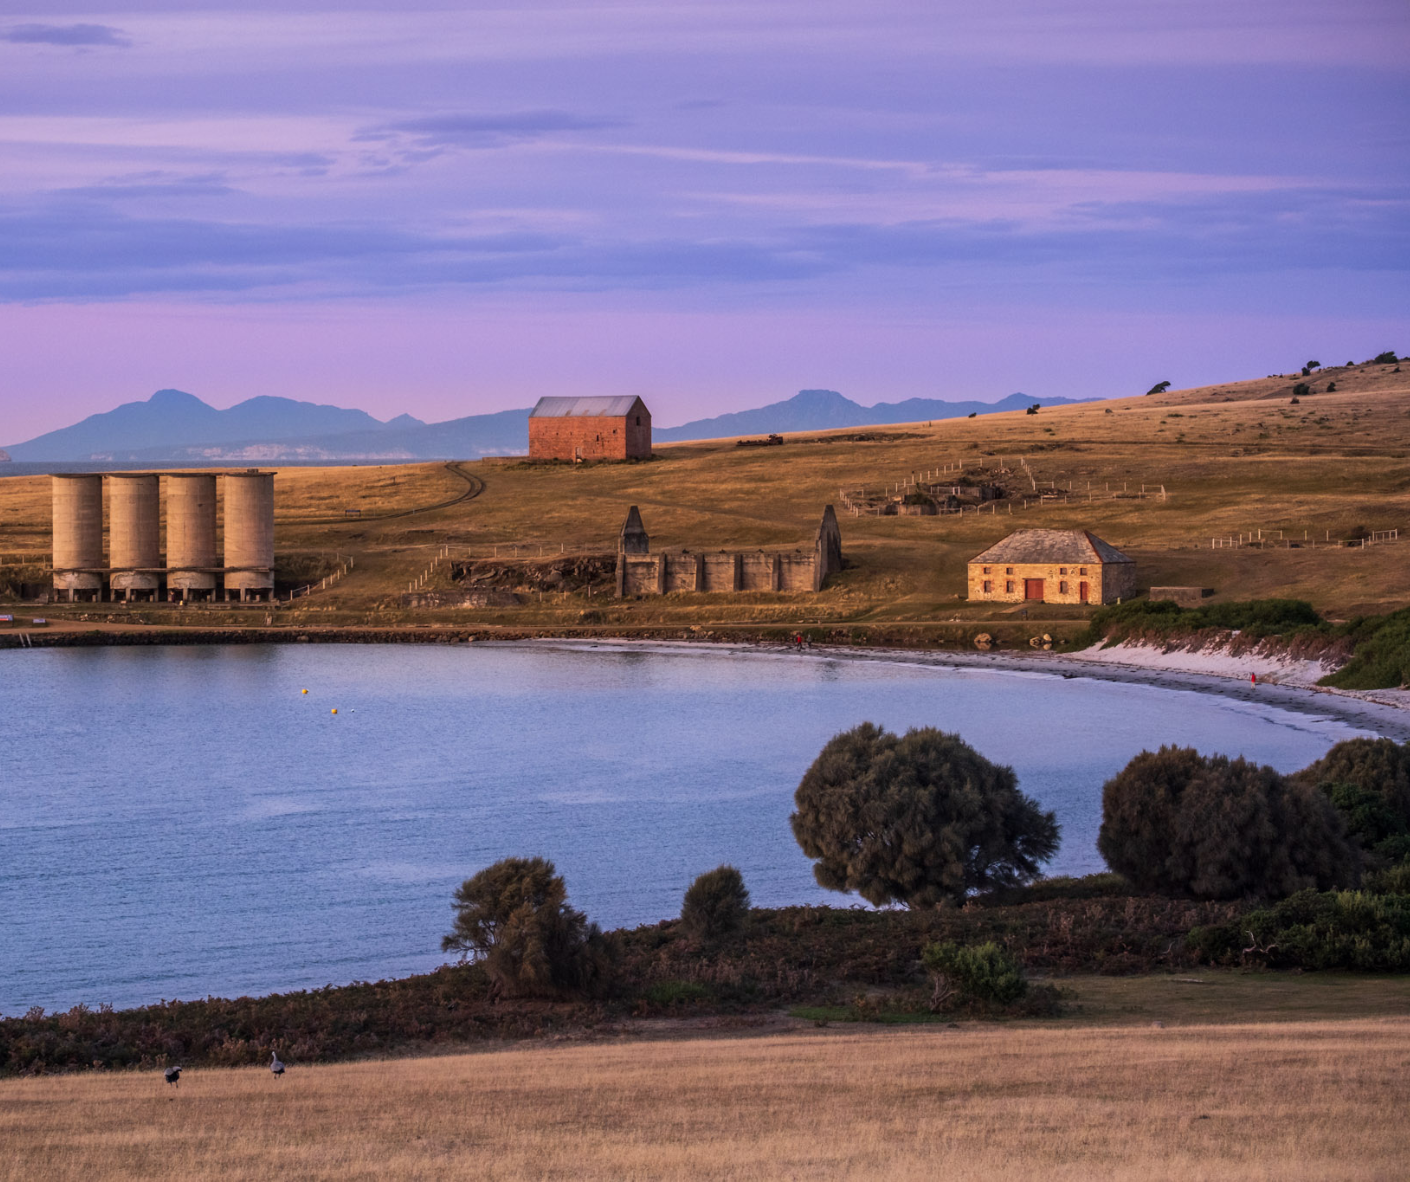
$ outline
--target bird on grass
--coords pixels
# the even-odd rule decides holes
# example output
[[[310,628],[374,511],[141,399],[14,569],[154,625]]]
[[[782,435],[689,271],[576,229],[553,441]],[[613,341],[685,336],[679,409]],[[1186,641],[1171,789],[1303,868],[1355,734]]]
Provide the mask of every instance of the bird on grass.
[[[182,1069],[180,1066],[174,1066],[166,1069],[164,1073],[165,1081],[170,1085],[178,1085]]]
[[[285,1067],[284,1063],[280,1061],[276,1053],[272,1052],[271,1062],[269,1068],[272,1074],[276,1076],[282,1076],[285,1071]]]

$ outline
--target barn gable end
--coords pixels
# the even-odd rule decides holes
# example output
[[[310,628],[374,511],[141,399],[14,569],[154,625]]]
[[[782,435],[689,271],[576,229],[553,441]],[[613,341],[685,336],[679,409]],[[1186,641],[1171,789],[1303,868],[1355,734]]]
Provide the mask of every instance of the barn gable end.
[[[638,396],[568,398],[546,397],[540,399],[529,417],[529,454],[531,460],[558,460],[569,461],[647,459],[652,455],[650,412]]]

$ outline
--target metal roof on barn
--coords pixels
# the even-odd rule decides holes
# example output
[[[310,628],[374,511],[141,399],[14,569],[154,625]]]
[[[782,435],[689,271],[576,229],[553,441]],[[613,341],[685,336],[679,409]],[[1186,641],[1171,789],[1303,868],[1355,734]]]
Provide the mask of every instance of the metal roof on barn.
[[[971,563],[1021,563],[1044,564],[1052,563],[1091,564],[1131,563],[1132,559],[1088,531],[1075,530],[1023,529],[1016,531],[970,560]]]
[[[538,418],[553,417],[626,417],[641,400],[636,396],[601,396],[597,397],[541,397],[529,416]]]

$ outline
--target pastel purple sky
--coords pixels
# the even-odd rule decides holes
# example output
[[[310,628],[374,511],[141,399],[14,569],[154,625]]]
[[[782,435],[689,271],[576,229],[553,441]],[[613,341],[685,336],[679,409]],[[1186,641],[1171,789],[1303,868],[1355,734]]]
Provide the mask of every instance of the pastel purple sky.
[[[1185,386],[1410,348],[1410,6],[1402,0],[915,0],[752,0],[748,3],[429,3],[401,13],[382,2],[61,0],[0,16],[0,440],[17,441],[173,385],[221,406],[269,393],[433,420],[530,404],[542,393],[642,393],[662,426],[830,386],[859,401],[1138,394],[1158,379]]]

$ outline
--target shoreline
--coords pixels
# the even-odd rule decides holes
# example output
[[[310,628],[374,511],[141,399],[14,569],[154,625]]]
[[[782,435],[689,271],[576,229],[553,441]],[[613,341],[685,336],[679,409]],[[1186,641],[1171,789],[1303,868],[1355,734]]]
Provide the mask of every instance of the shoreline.
[[[570,628],[549,634],[530,628],[489,625],[425,625],[410,627],[285,627],[175,628],[131,625],[105,628],[64,628],[0,633],[0,650],[55,648],[280,644],[468,644],[559,646],[571,649],[614,647],[667,652],[706,651],[770,654],[799,658],[884,661],[941,668],[973,669],[1042,674],[1067,679],[1084,678],[1214,694],[1249,703],[1261,702],[1299,713],[1329,716],[1400,742],[1410,742],[1410,690],[1349,691],[1314,685],[1306,667],[1290,670],[1286,659],[1254,654],[1235,656],[1163,650],[1157,647],[1120,645],[1061,654],[1038,651],[971,651],[959,649],[819,643],[800,653],[785,641],[743,630],[730,635],[726,629],[711,629],[706,636],[692,637],[688,629],[661,628],[662,635]],[[1252,684],[1250,672],[1267,679]]]
[[[667,651],[714,649],[758,653],[760,649],[783,656],[822,659],[864,660],[941,668],[974,669],[1039,674],[1066,679],[1089,679],[1141,685],[1187,692],[1210,693],[1244,702],[1266,704],[1298,713],[1332,717],[1400,742],[1410,742],[1410,705],[1369,698],[1363,694],[1398,691],[1348,691],[1316,686],[1261,682],[1253,684],[1233,675],[1104,661],[1080,654],[995,653],[819,645],[800,653],[785,645],[742,645],[694,641],[590,640],[536,637],[529,643],[573,649],[613,647]]]

